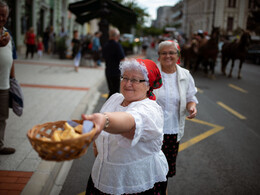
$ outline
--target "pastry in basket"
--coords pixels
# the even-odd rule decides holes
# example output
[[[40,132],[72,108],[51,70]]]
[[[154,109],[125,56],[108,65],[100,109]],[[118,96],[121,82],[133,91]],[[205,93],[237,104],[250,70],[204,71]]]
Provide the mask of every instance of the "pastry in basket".
[[[82,134],[83,127],[84,126],[80,124],[78,125],[73,129],[77,132],[77,133]]]
[[[54,131],[52,136],[51,139],[53,141],[61,141],[61,137],[62,131],[61,130],[57,130],[55,131]]]
[[[52,138],[43,137],[39,138],[43,141],[60,141],[69,139],[78,138],[82,133],[86,133],[90,131],[93,127],[94,124],[90,121],[84,121],[82,126],[81,124],[74,122],[76,121],[72,121],[68,120],[70,121],[65,122],[64,126],[64,130],[62,130],[58,129],[54,131],[51,137]]]
[[[80,134],[76,133],[76,132],[72,126],[71,126],[66,122],[64,126],[65,126],[65,130],[61,133],[61,137],[60,135],[61,140],[71,139],[72,138],[76,138],[80,136]]]
[[[88,122],[80,120],[70,120],[66,121],[60,121],[52,122],[36,125],[26,133],[29,140],[33,147],[42,159],[46,160],[57,161],[57,162],[74,159],[78,158],[86,153],[89,146],[93,140],[96,132],[93,122],[89,121]]]
[[[69,139],[74,138],[76,138],[80,136],[82,132],[82,125],[78,124],[74,129],[68,122],[65,122],[64,126],[64,130],[62,130],[58,129],[54,131],[51,137],[52,138],[43,137],[39,138],[43,141],[60,141]]]
[[[50,138],[44,137],[39,138],[43,141],[49,142],[52,141]]]

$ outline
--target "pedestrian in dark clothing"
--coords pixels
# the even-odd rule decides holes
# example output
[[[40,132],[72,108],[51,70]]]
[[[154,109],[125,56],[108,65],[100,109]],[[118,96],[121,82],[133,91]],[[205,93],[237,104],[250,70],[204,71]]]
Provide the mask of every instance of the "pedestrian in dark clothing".
[[[44,50],[47,54],[48,53],[48,49],[49,35],[49,28],[46,28],[46,29],[43,35],[43,40]]]
[[[109,94],[108,99],[112,94],[117,93],[120,91],[120,72],[119,67],[120,61],[122,61],[125,57],[125,55],[123,49],[121,45],[118,41],[120,36],[120,33],[118,29],[114,28],[111,28],[109,32],[109,41],[107,42],[102,50],[106,65],[105,73],[107,81],[109,92]]]
[[[74,30],[73,34],[73,38],[71,42],[72,46],[72,56],[74,59],[74,67],[76,72],[78,72],[78,67],[80,62],[81,56],[81,43],[78,37],[78,31],[76,30]]]
[[[99,32],[96,32],[92,42],[92,46],[93,58],[95,65],[95,67],[101,66],[101,54],[102,46],[101,48],[100,38],[102,34],[102,33],[98,31]]]

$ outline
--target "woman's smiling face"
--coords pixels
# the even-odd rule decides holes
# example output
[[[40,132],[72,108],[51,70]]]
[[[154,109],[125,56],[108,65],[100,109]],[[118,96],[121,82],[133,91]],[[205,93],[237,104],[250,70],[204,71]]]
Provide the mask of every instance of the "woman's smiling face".
[[[126,105],[129,105],[131,102],[138,101],[145,99],[147,96],[147,92],[149,89],[149,84],[148,86],[147,82],[132,82],[133,80],[137,81],[144,80],[144,77],[142,72],[138,70],[126,70],[123,75],[121,81],[120,89],[122,94],[123,94],[125,99],[124,101]]]
[[[170,45],[168,46],[164,46],[159,53],[159,59],[158,59],[160,62],[161,66],[175,66],[179,58],[177,50],[174,45]]]

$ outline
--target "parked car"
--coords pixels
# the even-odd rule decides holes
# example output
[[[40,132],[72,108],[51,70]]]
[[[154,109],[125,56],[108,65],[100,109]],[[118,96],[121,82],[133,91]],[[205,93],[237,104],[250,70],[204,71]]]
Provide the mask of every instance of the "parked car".
[[[260,43],[256,43],[258,44],[253,44],[249,46],[247,55],[246,59],[251,61],[256,64],[260,64]]]

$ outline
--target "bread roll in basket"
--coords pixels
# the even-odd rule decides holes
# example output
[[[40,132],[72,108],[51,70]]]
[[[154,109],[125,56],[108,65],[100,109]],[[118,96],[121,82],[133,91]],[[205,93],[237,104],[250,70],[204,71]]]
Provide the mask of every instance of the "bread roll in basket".
[[[75,159],[80,157],[86,153],[89,146],[93,140],[96,132],[95,127],[92,128],[89,132],[75,135],[68,135],[67,139],[54,139],[55,135],[57,132],[61,133],[65,132],[66,125],[69,126],[66,121],[58,121],[54,122],[49,122],[42,124],[36,125],[31,129],[27,132],[27,136],[32,146],[36,151],[42,159],[52,161],[62,161]],[[73,120],[72,123],[77,123],[83,126],[83,120]]]

